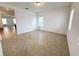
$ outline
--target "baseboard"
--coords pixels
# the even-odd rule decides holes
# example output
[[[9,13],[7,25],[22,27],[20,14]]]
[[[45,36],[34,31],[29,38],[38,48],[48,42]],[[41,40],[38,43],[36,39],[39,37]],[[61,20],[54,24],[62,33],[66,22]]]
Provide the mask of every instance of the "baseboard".
[[[59,33],[46,30],[40,29],[39,30],[48,32],[55,33],[63,35],[67,35],[68,34]]]
[[[52,33],[56,33],[62,35],[67,35],[65,34],[59,33],[50,31],[39,29],[33,29],[35,30],[31,30],[27,32],[24,32],[20,34],[17,35],[19,35],[23,34],[28,33],[39,30],[48,32]]]
[[[29,31],[25,32],[24,32],[20,34],[21,33],[17,33],[17,35],[21,35],[26,33],[30,33],[31,32],[36,31],[36,29],[32,30]]]

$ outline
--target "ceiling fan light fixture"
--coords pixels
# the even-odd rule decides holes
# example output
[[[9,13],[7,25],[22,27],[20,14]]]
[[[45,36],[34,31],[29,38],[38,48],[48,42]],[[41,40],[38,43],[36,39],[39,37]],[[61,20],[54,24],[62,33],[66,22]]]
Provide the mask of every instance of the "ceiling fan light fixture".
[[[40,2],[35,2],[36,7],[37,6],[40,6],[44,3]]]

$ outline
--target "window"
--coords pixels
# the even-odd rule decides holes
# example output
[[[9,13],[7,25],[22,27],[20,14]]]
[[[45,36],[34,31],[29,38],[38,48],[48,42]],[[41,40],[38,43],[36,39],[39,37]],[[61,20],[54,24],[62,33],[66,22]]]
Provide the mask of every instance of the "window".
[[[16,19],[14,17],[13,22],[15,25],[16,23]]]
[[[2,20],[3,24],[7,24],[7,19],[6,18],[2,18]]]
[[[44,18],[43,17],[39,17],[38,22],[38,26],[40,27],[44,26]]]
[[[38,25],[36,23],[37,21],[35,17],[32,21],[32,26],[35,27]]]
[[[69,32],[71,30],[72,22],[74,11],[74,7],[71,11],[70,17],[69,26],[68,30],[69,28]]]

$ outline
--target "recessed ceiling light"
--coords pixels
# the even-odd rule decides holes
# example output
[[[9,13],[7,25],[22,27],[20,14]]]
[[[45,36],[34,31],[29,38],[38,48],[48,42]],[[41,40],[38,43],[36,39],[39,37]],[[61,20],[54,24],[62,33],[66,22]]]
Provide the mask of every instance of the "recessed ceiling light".
[[[9,11],[9,8],[6,8],[7,11]]]

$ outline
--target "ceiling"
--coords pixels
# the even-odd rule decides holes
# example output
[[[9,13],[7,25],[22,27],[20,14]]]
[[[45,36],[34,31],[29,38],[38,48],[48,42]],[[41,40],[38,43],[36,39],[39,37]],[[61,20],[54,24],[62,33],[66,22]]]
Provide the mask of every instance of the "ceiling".
[[[9,15],[14,16],[15,14],[13,9],[8,8],[4,7],[0,7],[0,14],[5,15]]]
[[[34,12],[38,12],[47,11],[55,7],[64,7],[71,6],[72,3],[70,2],[43,2],[43,5],[39,7],[34,4],[36,2],[7,2],[7,3],[12,5],[15,6],[22,8],[25,8],[23,9],[28,8],[28,10]]]

